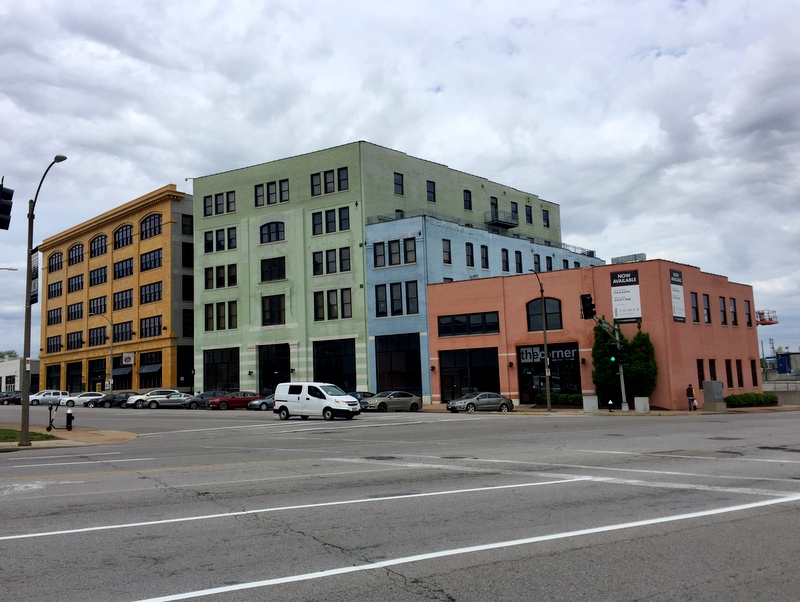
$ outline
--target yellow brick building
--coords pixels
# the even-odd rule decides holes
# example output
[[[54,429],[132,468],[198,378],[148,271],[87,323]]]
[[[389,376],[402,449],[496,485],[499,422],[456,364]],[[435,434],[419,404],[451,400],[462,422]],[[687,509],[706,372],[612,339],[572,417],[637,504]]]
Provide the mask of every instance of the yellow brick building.
[[[172,387],[191,392],[192,382],[193,310],[193,236],[192,197],[170,184],[44,240],[38,248],[42,255],[41,302],[40,388],[65,389],[71,392],[84,391],[144,389],[156,387]]]

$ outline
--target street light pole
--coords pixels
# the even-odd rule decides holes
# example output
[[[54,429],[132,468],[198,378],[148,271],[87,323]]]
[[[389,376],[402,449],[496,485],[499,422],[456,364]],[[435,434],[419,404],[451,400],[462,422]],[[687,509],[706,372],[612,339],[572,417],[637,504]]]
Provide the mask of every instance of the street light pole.
[[[114,323],[109,318],[102,314],[98,313],[93,313],[89,316],[98,316],[104,318],[109,324],[111,329],[109,335],[110,347],[109,356],[108,373],[108,377],[109,391],[113,394],[113,351]]]
[[[548,350],[547,337],[546,311],[545,306],[544,288],[538,273],[539,272],[533,271],[539,284],[543,339],[543,345],[545,369],[546,403],[547,411],[551,412],[550,372],[550,367]]]
[[[34,210],[43,181],[54,164],[65,161],[68,157],[61,155],[56,155],[43,174],[38,185],[34,198],[29,201],[26,267],[25,307],[24,328],[24,340],[23,359],[26,365],[22,377],[22,394],[20,440],[17,446],[22,447],[31,446],[29,431],[30,415],[30,403],[31,371],[29,362],[31,351],[31,304],[33,240]]]

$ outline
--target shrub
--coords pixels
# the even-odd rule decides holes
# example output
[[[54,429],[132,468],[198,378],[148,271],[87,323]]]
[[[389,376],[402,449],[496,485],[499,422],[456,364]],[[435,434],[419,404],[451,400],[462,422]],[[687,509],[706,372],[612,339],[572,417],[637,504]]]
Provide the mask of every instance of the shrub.
[[[770,393],[743,393],[745,394],[732,395],[725,397],[724,401],[729,408],[742,407],[756,407],[778,405],[778,397]]]

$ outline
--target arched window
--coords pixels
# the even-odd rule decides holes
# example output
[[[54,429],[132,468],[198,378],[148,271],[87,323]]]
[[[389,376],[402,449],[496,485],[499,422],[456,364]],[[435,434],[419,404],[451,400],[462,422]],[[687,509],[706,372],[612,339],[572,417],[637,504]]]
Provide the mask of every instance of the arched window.
[[[90,242],[90,257],[94,257],[102,255],[107,252],[107,237],[104,233],[93,238]]]
[[[548,331],[553,330],[559,330],[563,328],[560,300],[546,297],[545,302],[546,325]],[[528,332],[542,331],[542,316],[541,299],[537,298],[527,303]]]
[[[140,230],[140,240],[142,240],[162,234],[162,218],[161,214],[150,214],[141,221]]]
[[[119,249],[131,245],[133,241],[133,227],[130,225],[122,225],[114,231],[114,250]]]
[[[267,243],[285,240],[284,222],[270,222],[262,226],[260,234],[261,243]]]
[[[79,243],[72,246],[68,251],[68,265],[74,265],[82,262],[84,258],[84,245]]]
[[[54,252],[48,259],[48,272],[55,272],[61,270],[63,267],[63,254],[60,252]]]

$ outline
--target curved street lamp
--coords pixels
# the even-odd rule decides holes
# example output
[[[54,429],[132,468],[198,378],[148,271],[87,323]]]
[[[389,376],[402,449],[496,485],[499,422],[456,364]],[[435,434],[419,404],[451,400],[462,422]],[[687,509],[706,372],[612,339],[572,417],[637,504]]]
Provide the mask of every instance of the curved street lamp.
[[[545,371],[546,402],[547,412],[551,411],[550,373],[550,368],[548,351],[547,336],[546,311],[545,306],[544,288],[537,271],[531,270],[536,277],[539,284],[540,298],[540,307],[542,319],[543,347]]]
[[[43,174],[38,185],[34,198],[29,201],[28,220],[28,232],[26,266],[27,266],[25,296],[24,346],[23,353],[23,358],[26,364],[22,377],[22,396],[21,417],[20,440],[18,446],[23,447],[31,445],[29,432],[30,408],[31,368],[29,363],[31,351],[31,306],[32,270],[33,240],[34,210],[43,181],[54,164],[65,161],[67,157],[63,155],[56,155]]]

